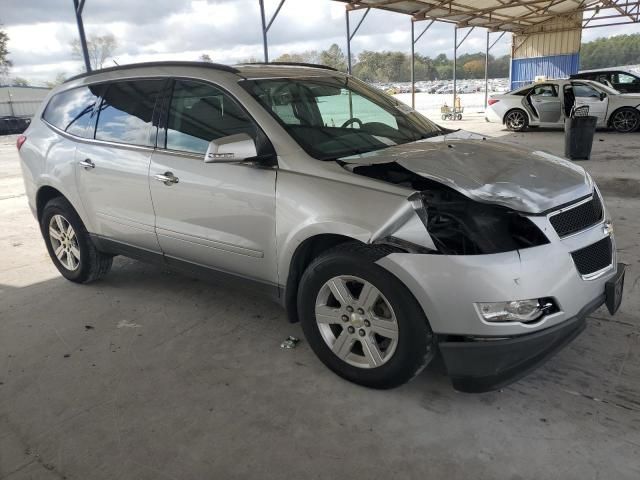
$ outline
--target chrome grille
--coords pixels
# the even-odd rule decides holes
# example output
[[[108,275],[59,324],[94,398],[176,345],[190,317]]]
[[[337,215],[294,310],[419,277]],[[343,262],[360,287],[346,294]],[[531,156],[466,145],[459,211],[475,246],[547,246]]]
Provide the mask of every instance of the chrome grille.
[[[594,192],[593,197],[588,201],[580,204],[574,207],[557,214],[552,214],[549,218],[552,225],[560,237],[564,237],[585,229],[600,222],[603,217],[603,206],[598,194]]]
[[[578,272],[584,276],[600,271],[612,264],[612,243],[610,237],[606,237],[601,240],[593,244],[571,253]]]

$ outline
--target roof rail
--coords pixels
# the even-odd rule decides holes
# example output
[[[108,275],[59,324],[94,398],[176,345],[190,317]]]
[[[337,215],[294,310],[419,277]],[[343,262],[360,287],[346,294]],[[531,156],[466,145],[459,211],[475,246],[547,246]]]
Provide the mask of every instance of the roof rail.
[[[77,75],[65,80],[64,84],[80,78],[88,77],[99,74],[104,73],[142,67],[199,67],[208,68],[233,73],[240,73],[237,69],[228,65],[199,61],[155,61],[153,62],[144,62],[120,65],[87,72]]]
[[[295,66],[316,68],[334,71],[340,71],[332,67],[320,64],[307,63],[301,62],[282,62],[277,61],[273,62],[249,62],[240,64],[237,66],[244,65],[262,65],[267,66],[271,65],[282,66]]]

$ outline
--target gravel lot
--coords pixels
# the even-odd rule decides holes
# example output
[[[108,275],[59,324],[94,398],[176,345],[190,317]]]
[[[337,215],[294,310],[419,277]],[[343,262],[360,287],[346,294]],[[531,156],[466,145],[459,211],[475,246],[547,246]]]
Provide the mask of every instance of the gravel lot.
[[[281,350],[280,343],[287,335],[303,336],[299,326],[288,324],[282,309],[266,300],[119,257],[106,280],[83,287],[60,278],[50,261],[24,195],[14,137],[0,137],[0,459],[0,479],[135,479],[332,478],[617,479],[640,479],[640,155],[640,134],[597,133],[592,161],[582,162],[599,183],[613,214],[621,260],[628,264],[625,299],[621,311],[613,318],[602,308],[588,319],[588,328],[576,341],[528,377],[501,391],[479,395],[457,394],[436,364],[409,384],[392,391],[373,391],[347,383],[331,373],[318,361],[303,340],[295,350]],[[473,113],[450,125],[561,154],[563,147],[562,132],[540,130],[513,134]]]

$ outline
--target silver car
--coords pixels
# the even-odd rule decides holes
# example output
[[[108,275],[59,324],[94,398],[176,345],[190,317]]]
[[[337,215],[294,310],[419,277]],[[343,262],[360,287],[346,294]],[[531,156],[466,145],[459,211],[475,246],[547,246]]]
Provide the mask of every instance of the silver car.
[[[492,95],[489,100],[485,120],[504,124],[509,130],[521,131],[530,127],[563,127],[566,118],[570,117],[575,107],[587,107],[589,115],[596,117],[598,127],[610,127],[622,133],[635,132],[640,126],[640,93],[622,93],[601,83],[589,80],[573,79],[571,80],[549,80],[522,87],[508,93]]]
[[[605,303],[613,315],[620,304],[625,268],[617,262],[611,221],[595,183],[582,168],[547,153],[498,144],[471,133],[443,129],[403,104],[356,79],[331,69],[297,65],[241,65],[232,67],[207,63],[171,62],[121,66],[75,77],[53,90],[18,143],[29,205],[38,221],[51,259],[63,276],[76,283],[90,283],[110,271],[113,255],[124,255],[229,283],[262,290],[285,306],[291,323],[300,321],[310,347],[329,368],[346,379],[372,388],[392,388],[415,376],[440,353],[456,389],[483,392],[505,384],[528,372],[574,338],[585,326],[585,316]]]

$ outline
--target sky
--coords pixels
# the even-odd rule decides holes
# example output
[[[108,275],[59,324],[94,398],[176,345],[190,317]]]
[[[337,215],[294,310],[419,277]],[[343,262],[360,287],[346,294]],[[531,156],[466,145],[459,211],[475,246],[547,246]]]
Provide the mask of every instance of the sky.
[[[206,52],[215,62],[231,64],[254,58],[263,59],[259,0],[86,0],[83,17],[87,36],[113,33],[119,44],[113,58],[120,64],[159,60],[196,60]],[[61,73],[69,76],[83,71],[81,62],[72,58],[70,43],[78,36],[72,0],[0,0],[0,23],[10,38],[8,47],[13,65],[10,76],[26,78],[34,85],[53,79]],[[327,0],[286,0],[269,33],[269,52],[271,60],[284,53],[326,49],[335,42],[346,52],[344,4]],[[355,55],[364,50],[393,50],[410,51],[410,19],[404,15],[371,10],[352,42],[352,51]],[[416,52],[433,57],[443,52],[451,57],[453,53],[453,26],[436,22],[416,45]],[[640,24],[600,29],[584,30],[583,41],[624,33],[640,33]],[[459,53],[484,51],[486,38],[484,29],[476,29],[459,49]],[[491,52],[498,57],[509,52],[511,38],[507,33]],[[279,0],[264,0],[268,18],[275,10]],[[351,13],[352,25],[356,24],[362,12]],[[417,35],[426,23],[416,23]]]

